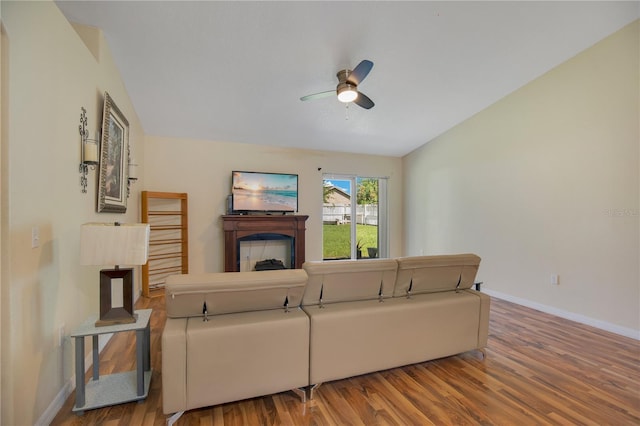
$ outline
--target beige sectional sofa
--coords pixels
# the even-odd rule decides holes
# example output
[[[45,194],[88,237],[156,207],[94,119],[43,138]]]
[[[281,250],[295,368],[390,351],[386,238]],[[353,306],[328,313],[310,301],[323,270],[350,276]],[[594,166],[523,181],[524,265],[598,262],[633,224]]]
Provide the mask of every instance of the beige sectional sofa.
[[[186,410],[289,390],[302,388],[310,387],[310,398],[318,386],[324,382],[457,354],[486,346],[489,320],[489,296],[471,289],[480,263],[480,257],[470,254],[457,255],[408,257],[392,259],[355,260],[304,263],[302,270],[289,270],[172,276],[168,278],[166,288],[167,321],[162,339],[163,411],[171,415],[170,424]],[[207,314],[202,313],[206,303]]]

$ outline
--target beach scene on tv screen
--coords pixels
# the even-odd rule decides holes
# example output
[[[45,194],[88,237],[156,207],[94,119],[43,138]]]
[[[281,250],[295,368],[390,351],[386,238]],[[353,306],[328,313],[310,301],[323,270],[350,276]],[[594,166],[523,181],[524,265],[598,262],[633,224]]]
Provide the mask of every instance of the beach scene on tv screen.
[[[238,172],[234,172],[233,181],[233,209],[237,211],[289,211],[293,212],[297,210],[297,176],[284,174],[269,174]]]

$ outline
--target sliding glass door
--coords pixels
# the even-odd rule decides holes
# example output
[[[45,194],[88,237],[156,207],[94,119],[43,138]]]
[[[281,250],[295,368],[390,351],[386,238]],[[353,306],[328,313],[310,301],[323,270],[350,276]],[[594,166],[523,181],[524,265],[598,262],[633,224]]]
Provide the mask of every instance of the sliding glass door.
[[[323,179],[323,258],[327,260],[348,259],[362,259],[382,257],[388,257],[387,251],[386,178],[324,174]]]

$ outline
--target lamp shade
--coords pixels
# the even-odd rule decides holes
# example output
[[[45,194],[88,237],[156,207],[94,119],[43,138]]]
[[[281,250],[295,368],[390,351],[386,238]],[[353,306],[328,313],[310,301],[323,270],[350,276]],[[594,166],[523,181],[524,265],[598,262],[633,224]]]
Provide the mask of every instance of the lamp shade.
[[[81,226],[81,265],[144,265],[148,259],[148,253],[150,230],[149,224],[138,223],[134,224],[100,223],[86,223]]]

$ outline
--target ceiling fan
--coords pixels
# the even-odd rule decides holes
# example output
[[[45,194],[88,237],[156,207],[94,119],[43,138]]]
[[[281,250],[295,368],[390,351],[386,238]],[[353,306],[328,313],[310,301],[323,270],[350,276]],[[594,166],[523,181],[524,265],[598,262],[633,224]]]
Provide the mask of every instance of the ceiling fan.
[[[345,103],[353,102],[363,108],[368,109],[372,108],[375,104],[370,98],[363,93],[357,90],[357,86],[364,80],[371,70],[374,63],[368,60],[363,60],[353,70],[345,69],[337,72],[338,84],[335,90],[328,91],[307,95],[300,98],[301,101],[305,101],[327,97],[337,94],[338,100]]]

